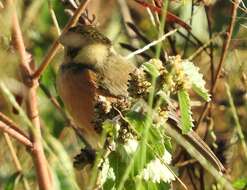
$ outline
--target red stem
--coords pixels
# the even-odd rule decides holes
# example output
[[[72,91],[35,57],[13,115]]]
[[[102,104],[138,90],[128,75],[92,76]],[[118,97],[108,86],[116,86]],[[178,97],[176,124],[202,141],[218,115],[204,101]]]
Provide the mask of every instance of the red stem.
[[[181,26],[187,30],[190,31],[191,29],[191,27],[178,17],[172,13],[168,11],[167,10],[166,20],[169,22],[174,22]],[[151,11],[156,12],[160,14],[162,13],[162,8],[155,6],[142,0],[134,0],[141,5],[146,8],[149,8]]]

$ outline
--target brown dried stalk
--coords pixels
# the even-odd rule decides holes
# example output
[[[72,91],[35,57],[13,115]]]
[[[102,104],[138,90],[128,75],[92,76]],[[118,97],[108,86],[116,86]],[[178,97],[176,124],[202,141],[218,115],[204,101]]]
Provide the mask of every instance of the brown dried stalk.
[[[1,130],[6,133],[8,134],[17,140],[22,144],[30,148],[32,148],[32,144],[33,145],[31,141],[27,138],[15,130],[5,123],[1,121],[0,122],[0,130]]]
[[[39,116],[38,118],[37,99],[36,90],[38,86],[38,81],[35,79],[31,79],[32,70],[29,64],[29,58],[28,58],[23,39],[19,24],[18,19],[13,0],[8,0],[7,2],[9,7],[13,8],[12,14],[12,25],[13,39],[15,47],[20,57],[20,66],[23,78],[23,82],[27,87],[27,113],[29,117],[33,124],[34,128],[32,135],[33,137],[32,141],[33,141],[32,155],[34,163],[36,170],[39,187],[43,190],[47,190],[51,188],[52,184],[50,176],[48,169],[47,162],[44,152],[42,144],[41,128],[40,123]]]
[[[8,117],[1,112],[0,113],[0,121],[4,122],[4,123],[14,130],[18,133],[26,138],[31,142],[29,138],[25,133],[25,131],[24,133],[20,127],[19,128],[17,124]]]

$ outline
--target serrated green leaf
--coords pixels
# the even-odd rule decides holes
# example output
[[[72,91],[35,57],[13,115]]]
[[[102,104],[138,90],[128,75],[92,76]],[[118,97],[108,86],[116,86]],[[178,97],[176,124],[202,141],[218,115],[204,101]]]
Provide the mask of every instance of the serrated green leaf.
[[[206,101],[209,102],[211,100],[210,95],[207,90],[208,89],[202,88],[201,88],[197,86],[194,84],[192,84],[192,90],[196,93]]]
[[[21,176],[19,172],[14,173],[13,175],[11,175],[6,184],[4,188],[4,190],[14,190],[19,181]]]
[[[182,63],[182,65],[184,72],[188,78],[193,90],[194,91],[205,100],[208,101],[210,101],[210,95],[205,87],[206,82],[205,81],[203,78],[203,75],[199,72],[199,68],[197,67],[191,62],[187,60],[184,60]]]
[[[180,90],[178,93],[179,105],[181,114],[182,128],[182,132],[185,134],[189,132],[192,128],[194,126],[193,123],[191,108],[190,104],[190,100],[188,92],[184,90]]]

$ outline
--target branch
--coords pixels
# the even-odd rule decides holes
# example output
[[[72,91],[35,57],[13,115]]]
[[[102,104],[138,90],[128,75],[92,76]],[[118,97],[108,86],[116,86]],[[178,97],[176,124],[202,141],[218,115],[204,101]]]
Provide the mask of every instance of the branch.
[[[167,38],[169,36],[177,32],[177,29],[173,29],[175,30],[170,31],[162,36],[162,37],[154,41],[153,41],[149,44],[148,44],[142,48],[141,49],[137,49],[137,50],[131,53],[124,58],[129,59],[133,57],[138,54],[140,54],[147,50],[151,47],[161,42]]]
[[[33,135],[32,152],[32,157],[34,161],[34,165],[36,170],[39,187],[42,190],[47,190],[52,189],[52,184],[49,172],[46,158],[44,152],[42,144],[41,128],[40,123],[39,116],[38,118],[37,99],[36,90],[38,86],[38,80],[32,80],[31,77],[32,69],[29,64],[30,60],[26,51],[23,38],[18,19],[15,7],[13,0],[7,0],[8,6],[13,8],[12,17],[12,27],[13,39],[15,47],[20,57],[20,66],[23,78],[23,82],[27,87],[27,113],[33,124],[34,128],[32,135]],[[7,128],[3,124],[2,127]]]
[[[0,130],[1,130],[6,133],[8,134],[17,140],[22,144],[30,148],[34,147],[33,146],[33,143],[27,138],[20,133],[15,130],[8,125],[1,121],[0,122]]]
[[[59,48],[59,44],[60,45],[58,40],[59,38],[55,40],[55,41],[52,45],[50,49],[46,55],[44,59],[39,67],[32,76],[32,78],[37,79],[39,79],[41,75],[46,68],[49,64],[52,59],[55,55]],[[75,12],[74,14],[64,28],[61,34],[62,35],[71,27],[76,24],[79,19],[81,15],[85,10],[87,6],[90,1],[91,0],[87,0],[83,3],[81,3],[81,4]]]
[[[178,17],[172,13],[168,11],[167,13],[166,20],[169,22],[174,22],[176,23],[185,29],[189,31],[191,30],[191,27]],[[135,0],[135,2],[139,3],[141,5],[146,8],[149,8],[151,11],[156,12],[160,14],[162,13],[162,8],[158,7],[155,6],[142,0]]]
[[[30,140],[29,137],[25,134],[26,133],[22,131],[20,127],[18,127],[18,125],[8,117],[1,112],[0,113],[0,120],[10,127],[14,130],[19,133],[26,138]]]

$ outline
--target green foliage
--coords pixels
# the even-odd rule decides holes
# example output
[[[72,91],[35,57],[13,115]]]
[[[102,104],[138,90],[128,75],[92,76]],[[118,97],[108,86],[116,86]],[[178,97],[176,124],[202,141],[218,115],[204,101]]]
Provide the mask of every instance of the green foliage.
[[[19,172],[15,172],[17,173],[12,174],[6,182],[4,189],[5,190],[14,190],[16,186],[20,181],[21,175]]]
[[[233,182],[233,187],[239,190],[241,190],[246,189],[247,185],[247,178],[245,177],[238,179]]]
[[[191,110],[190,101],[188,93],[184,90],[180,90],[178,93],[179,105],[181,113],[182,128],[182,132],[185,134],[189,132],[192,128],[194,126],[193,123],[192,114]]]
[[[52,170],[52,177],[54,178],[56,190],[60,190],[80,189],[77,184],[75,180],[74,168],[70,159],[67,152],[66,151],[63,146],[58,140],[48,134],[46,137],[46,142],[49,145],[45,147],[50,154],[51,163],[50,166]]]
[[[199,74],[199,68],[194,65],[193,63],[186,60],[181,62],[183,63],[182,64],[183,70],[187,77],[189,81],[187,81],[188,85],[189,86],[191,87],[192,86],[193,91],[197,93],[200,96],[206,101],[210,101],[210,94],[209,96],[208,91],[205,87],[206,82],[205,81],[203,78],[203,76],[200,72]]]

